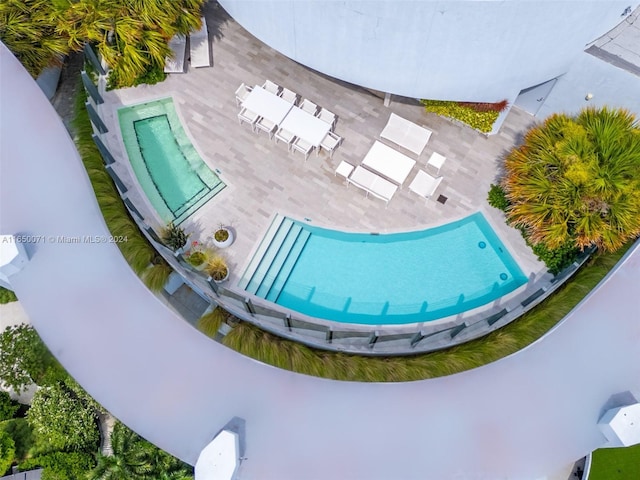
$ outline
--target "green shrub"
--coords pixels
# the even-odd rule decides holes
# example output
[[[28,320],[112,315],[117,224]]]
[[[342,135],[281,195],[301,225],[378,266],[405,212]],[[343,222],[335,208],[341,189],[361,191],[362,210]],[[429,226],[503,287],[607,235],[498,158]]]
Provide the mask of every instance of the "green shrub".
[[[10,435],[14,442],[15,446],[15,460],[19,462],[25,459],[29,455],[30,451],[34,446],[36,442],[31,428],[25,418],[14,418],[0,423],[0,429]]]
[[[164,65],[151,64],[146,67],[145,72],[139,76],[131,83],[123,79],[124,75],[122,75],[120,70],[117,66],[109,71],[107,86],[107,90],[133,86],[137,86],[143,84],[147,84],[151,85],[156,84],[165,80],[167,75],[164,71]]]
[[[453,101],[425,100],[420,101],[425,107],[426,111],[450,118],[458,120],[481,132],[487,133],[492,131],[493,126],[499,115],[499,111],[493,111],[479,112],[470,107],[461,105],[457,102]]]
[[[226,319],[226,315],[223,309],[217,307],[211,312],[204,315],[197,321],[196,328],[206,335],[212,338],[216,335],[220,327],[225,320]]]
[[[0,476],[4,475],[4,473],[8,471],[12,464],[14,460],[15,454],[15,445],[13,440],[9,434],[1,430],[0,431]]]
[[[506,211],[510,204],[506,196],[504,189],[500,185],[492,184],[488,193],[488,198],[487,198],[489,205],[498,209],[502,211]]]
[[[550,272],[555,275],[557,274],[570,265],[575,261],[580,252],[580,250],[574,245],[572,241],[569,241],[560,247],[555,249],[550,249],[545,245],[541,243],[534,245],[530,245],[535,255],[537,255],[538,259],[544,262]]]
[[[72,452],[53,452],[31,458],[19,464],[19,470],[24,471],[42,467],[43,469],[41,480],[83,480],[87,478],[87,474],[95,465],[94,456],[88,453]]]
[[[17,298],[14,292],[3,287],[0,287],[0,304],[6,304],[12,302],[17,301]]]
[[[20,405],[16,402],[11,399],[8,393],[4,391],[0,391],[0,421],[8,420],[14,418],[20,407]]]

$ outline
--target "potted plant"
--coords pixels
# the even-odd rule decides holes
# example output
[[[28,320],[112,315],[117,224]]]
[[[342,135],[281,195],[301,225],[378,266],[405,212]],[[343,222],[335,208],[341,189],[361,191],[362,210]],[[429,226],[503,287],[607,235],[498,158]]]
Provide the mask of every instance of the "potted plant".
[[[213,235],[213,242],[216,247],[221,248],[225,248],[229,246],[233,243],[234,239],[233,232],[226,226],[221,223],[218,228]]]
[[[176,226],[173,222],[169,222],[163,230],[161,234],[161,238],[165,245],[171,249],[175,252],[179,252],[186,244],[188,238],[190,234],[186,234],[183,228]]]
[[[220,255],[215,255],[208,259],[206,271],[216,283],[221,283],[228,279],[230,272],[225,258]]]
[[[195,270],[200,271],[204,270],[207,266],[208,254],[201,246],[197,241],[192,242],[190,251],[185,254],[185,259]]]

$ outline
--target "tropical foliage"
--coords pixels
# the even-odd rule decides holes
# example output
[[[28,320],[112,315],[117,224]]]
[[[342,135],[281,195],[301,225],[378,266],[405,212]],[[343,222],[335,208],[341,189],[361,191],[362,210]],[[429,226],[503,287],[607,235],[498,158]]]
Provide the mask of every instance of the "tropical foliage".
[[[141,437],[121,423],[117,423],[110,436],[113,454],[108,456],[99,454],[97,465],[88,476],[89,480],[139,480],[160,479],[187,480],[192,478],[193,469],[184,463],[166,453]]]
[[[505,161],[506,174],[502,184],[511,205],[507,211],[508,220],[514,225],[523,228],[528,239],[533,245],[542,244],[552,250],[570,243],[581,249],[593,244],[605,251],[614,251],[640,234],[640,132],[635,117],[625,109],[587,108],[574,117],[563,114],[555,114],[526,134],[523,145],[510,152]]]
[[[66,383],[60,382],[56,384],[38,389],[34,395],[30,408],[27,414],[27,419],[35,434],[47,439],[47,443],[52,449],[79,452],[84,451],[91,452],[98,448],[99,434],[97,423],[97,413],[93,405],[83,399],[83,394],[79,393],[78,389]]]
[[[0,422],[13,418],[17,412],[19,408],[19,404],[11,399],[8,393],[4,391],[0,390]]]
[[[5,384],[17,391],[22,391],[28,386],[34,383],[42,385],[66,377],[66,373],[48,350],[34,329],[26,324],[7,327],[0,335],[0,377]]]
[[[139,77],[155,73],[158,67],[164,65],[165,59],[171,53],[168,44],[169,39],[177,33],[185,34],[200,27],[200,13],[204,0],[145,1],[141,0],[4,0],[0,5],[0,38],[17,56],[33,76],[37,76],[44,67],[59,62],[63,55],[82,49],[86,42],[93,44],[102,57],[113,70],[118,86],[133,85]]]
[[[43,468],[41,480],[84,480],[87,474],[95,465],[94,455],[83,452],[70,452],[57,451],[46,454],[38,455],[19,464],[22,471],[38,468]]]

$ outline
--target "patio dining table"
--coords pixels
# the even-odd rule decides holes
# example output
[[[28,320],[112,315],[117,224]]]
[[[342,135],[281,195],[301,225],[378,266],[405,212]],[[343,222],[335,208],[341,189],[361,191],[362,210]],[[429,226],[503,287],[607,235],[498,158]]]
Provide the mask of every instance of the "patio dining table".
[[[331,125],[304,111],[298,107],[292,107],[280,125],[280,127],[292,133],[296,136],[308,142],[317,148],[330,130]]]
[[[362,165],[388,178],[399,185],[403,184],[416,162],[416,161],[388,146],[376,140],[375,142],[363,160]]]
[[[272,122],[279,126],[292,107],[291,103],[257,85],[256,85],[242,103],[242,107]]]

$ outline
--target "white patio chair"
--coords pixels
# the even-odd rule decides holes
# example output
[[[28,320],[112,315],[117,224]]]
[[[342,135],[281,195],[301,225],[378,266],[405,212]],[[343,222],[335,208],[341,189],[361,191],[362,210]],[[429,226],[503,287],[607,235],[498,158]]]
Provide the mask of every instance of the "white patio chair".
[[[207,26],[205,18],[201,17],[202,27],[197,31],[192,31],[190,34],[190,49],[191,53],[190,57],[192,66],[196,68],[203,67],[211,67],[210,58],[210,52]]]
[[[254,123],[256,131],[258,133],[260,129],[268,134],[271,140],[274,131],[276,127],[276,124],[269,120],[263,117],[261,117]]]
[[[290,144],[293,151],[297,150],[305,155],[305,163],[308,158],[314,146],[310,143],[299,137]]]
[[[304,111],[310,114],[315,116],[318,106],[314,103],[310,101],[307,99],[303,99],[303,100],[300,105],[300,108]]]
[[[254,124],[258,121],[259,117],[257,113],[251,111],[243,107],[238,114],[238,118],[241,125],[244,122],[251,125],[252,130],[255,130]]]
[[[172,53],[165,59],[164,73],[185,73],[186,43],[186,36],[178,34],[172,37],[169,42],[168,45]]]
[[[290,150],[291,148],[291,144],[295,139],[295,135],[291,132],[280,127],[276,132],[274,136],[275,142],[277,144],[279,139],[287,145],[287,149]]]
[[[266,90],[275,95],[278,95],[280,91],[281,87],[273,82],[269,80],[266,80],[262,87]]]
[[[320,108],[320,109],[316,115],[316,117],[325,122],[331,125],[331,129],[333,129],[336,118],[336,115],[324,108]]]
[[[423,170],[419,170],[418,173],[409,186],[409,189],[418,195],[428,200],[432,196],[443,179],[443,177],[434,177]]]
[[[279,95],[279,96],[288,102],[293,104],[294,106],[297,104],[298,98],[298,94],[290,90],[285,87],[284,86],[282,90]]]
[[[341,137],[330,131],[324,138],[320,144],[320,147],[329,153],[330,158],[332,158],[333,153],[342,141]],[[320,148],[316,150],[317,155],[319,155]]]
[[[245,83],[241,83],[241,84],[235,92],[236,102],[238,107],[240,107],[242,103],[247,97],[252,90],[252,87],[245,85]]]
[[[439,174],[441,168],[445,162],[446,161],[446,157],[438,153],[434,152],[430,157],[427,163],[427,166],[431,166],[437,169],[437,173]]]

